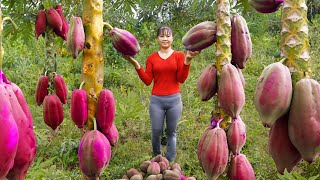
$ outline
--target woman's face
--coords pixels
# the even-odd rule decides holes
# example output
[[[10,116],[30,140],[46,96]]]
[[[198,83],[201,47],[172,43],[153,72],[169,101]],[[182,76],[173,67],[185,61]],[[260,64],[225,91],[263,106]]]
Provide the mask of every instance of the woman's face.
[[[171,48],[172,43],[173,41],[173,37],[171,32],[167,30],[163,30],[165,31],[161,32],[157,38],[158,42],[160,46],[160,47],[164,49]]]

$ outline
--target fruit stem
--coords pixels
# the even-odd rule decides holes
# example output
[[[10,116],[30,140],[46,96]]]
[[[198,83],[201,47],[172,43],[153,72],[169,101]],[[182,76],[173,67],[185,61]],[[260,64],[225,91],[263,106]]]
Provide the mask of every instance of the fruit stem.
[[[279,62],[283,64],[285,63],[286,59],[287,58],[282,58]]]
[[[114,28],[108,23],[107,22],[103,22],[103,24],[105,27],[106,25],[108,29],[111,30]]]
[[[82,89],[82,87],[85,83],[83,80],[80,85],[79,89]]]
[[[225,119],[223,118],[222,118],[218,120],[216,126],[218,128],[220,128],[220,123]]]
[[[9,17],[5,17],[4,19],[3,17],[3,22],[9,20],[13,26],[15,31],[16,30],[18,29],[18,28],[14,21]]]
[[[97,130],[97,125],[96,118],[93,118],[93,130]]]

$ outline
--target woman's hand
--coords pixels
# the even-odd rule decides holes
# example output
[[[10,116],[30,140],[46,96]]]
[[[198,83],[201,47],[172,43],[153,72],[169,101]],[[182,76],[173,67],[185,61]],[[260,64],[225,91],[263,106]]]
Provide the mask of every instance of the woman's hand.
[[[138,61],[136,61],[133,57],[125,55],[122,55],[124,58],[125,59],[130,63],[137,69],[140,69],[140,63],[139,65]]]
[[[191,64],[191,60],[195,57],[200,54],[200,51],[189,51],[188,49],[186,56],[185,62],[183,62],[187,65]]]

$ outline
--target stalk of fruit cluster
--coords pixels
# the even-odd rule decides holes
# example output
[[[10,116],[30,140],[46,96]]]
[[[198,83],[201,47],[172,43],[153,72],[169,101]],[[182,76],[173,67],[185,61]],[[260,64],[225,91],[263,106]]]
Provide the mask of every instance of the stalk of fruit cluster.
[[[45,52],[45,59],[44,70],[43,74],[46,74],[49,78],[49,84],[48,93],[50,94],[55,91],[54,89],[53,80],[54,76],[54,72],[56,72],[56,68],[57,66],[55,49],[54,44],[54,39],[55,37],[53,29],[47,27],[46,30],[45,41],[46,45]]]
[[[286,58],[284,64],[289,67],[290,71],[292,74],[292,82],[294,86],[297,81],[301,79],[312,72],[309,67],[309,61],[310,57],[309,52],[310,45],[308,39],[308,29],[307,8],[305,0],[287,0],[283,2],[282,13],[282,17],[281,21],[282,26],[281,33],[281,56]]]
[[[222,67],[226,64],[231,62],[231,30],[230,9],[230,4],[228,0],[218,0],[217,3],[217,25],[217,31],[216,35],[217,39],[216,46],[216,66],[219,72],[221,71]]]
[[[217,13],[216,11],[217,18],[216,25],[217,23],[217,27],[216,40],[217,38],[216,47],[216,63],[215,65],[217,69],[218,80],[218,84],[219,84],[222,67],[226,64],[231,62],[231,29],[230,8],[230,4],[228,0],[217,0]],[[214,109],[212,114],[215,119],[220,119],[224,118],[225,114],[225,113],[217,101],[217,103]],[[230,118],[225,118],[220,124],[220,128],[224,129],[226,128],[228,123],[226,123],[230,121]]]
[[[88,96],[88,119],[86,123],[86,129],[93,129],[93,118],[95,118],[97,101],[99,96],[99,94],[103,87],[103,70],[104,66],[103,51],[102,43],[103,39],[103,19],[102,15],[103,5],[103,0],[98,0],[94,1],[92,0],[83,0],[83,24],[85,31],[85,46],[83,51],[82,68],[82,79],[85,83],[83,87],[86,91]]]

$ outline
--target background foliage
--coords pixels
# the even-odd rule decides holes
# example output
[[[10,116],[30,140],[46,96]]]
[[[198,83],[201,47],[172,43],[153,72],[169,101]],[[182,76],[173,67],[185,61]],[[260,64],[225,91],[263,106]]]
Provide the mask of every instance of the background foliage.
[[[42,107],[35,104],[34,93],[38,77],[42,74],[45,60],[44,51],[44,38],[40,38],[37,42],[34,37],[34,24],[35,16],[41,3],[47,8],[58,3],[63,4],[65,14],[68,20],[72,15],[81,16],[82,9],[81,0],[41,1],[32,0],[16,1],[2,0],[3,15],[12,17],[19,26],[19,30],[14,32],[10,24],[5,24],[5,31],[4,46],[5,50],[4,71],[9,79],[19,85],[26,97],[33,115],[35,132],[37,137],[37,155],[27,175],[27,179],[80,179],[82,175],[78,165],[77,150],[82,133],[72,123],[69,113],[69,104],[64,105],[65,120],[55,133],[43,123]],[[254,169],[257,179],[306,179],[318,175],[320,171],[320,160],[310,164],[302,161],[294,171],[283,176],[277,174],[275,165],[268,152],[268,129],[263,128],[253,104],[253,95],[258,77],[265,66],[279,60],[279,44],[280,20],[281,12],[266,15],[257,13],[250,8],[246,0],[236,1],[232,4],[232,12],[242,13],[246,19],[250,30],[253,44],[253,55],[243,72],[246,82],[245,90],[246,96],[246,104],[240,115],[247,126],[247,141],[242,151],[248,158]],[[105,66],[104,87],[112,90],[116,100],[116,122],[120,135],[119,144],[112,148],[112,158],[109,165],[101,175],[101,179],[118,179],[131,167],[139,168],[140,163],[151,158],[150,125],[148,111],[149,98],[151,87],[146,87],[139,79],[135,71],[112,47],[106,30],[104,40]],[[194,25],[206,20],[215,20],[215,0],[196,1],[188,0],[177,1],[173,0],[109,0],[104,2],[104,19],[114,26],[128,30],[134,34],[141,43],[141,52],[135,57],[144,66],[146,57],[151,53],[158,50],[155,38],[157,27],[163,24],[170,24],[175,31],[174,49],[184,51],[181,42],[182,36]],[[203,68],[214,61],[215,48],[213,46],[202,51],[200,56],[193,60],[188,80],[182,85],[182,93],[184,108],[178,127],[178,148],[176,161],[181,165],[184,172],[187,176],[194,176],[201,180],[206,178],[199,165],[196,154],[197,143],[202,132],[208,124],[215,99],[205,102],[200,101],[196,87],[197,80]],[[68,84],[69,98],[73,90],[79,87],[81,80],[81,55],[75,60],[66,52],[65,43],[57,37],[56,44],[56,49],[58,61],[58,73],[62,74]],[[308,14],[311,21],[309,28],[311,49],[311,61],[314,79],[320,80],[320,67],[319,63],[320,55],[320,31],[319,0],[308,0],[308,7],[313,10]],[[227,179],[226,174],[220,179]]]

